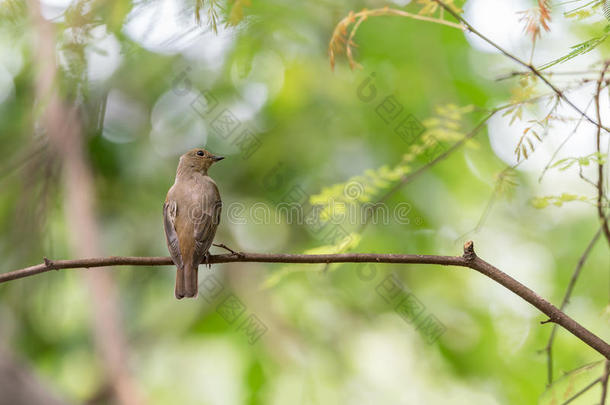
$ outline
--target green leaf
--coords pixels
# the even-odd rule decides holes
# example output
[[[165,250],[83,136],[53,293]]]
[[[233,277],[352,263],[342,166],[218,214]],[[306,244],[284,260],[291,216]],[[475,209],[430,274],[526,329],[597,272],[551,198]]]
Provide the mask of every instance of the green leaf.
[[[570,60],[578,56],[583,55],[593,50],[606,40],[610,34],[610,25],[607,25],[604,30],[604,34],[597,37],[593,38],[571,47],[572,51],[566,55],[563,56],[540,67],[539,70],[544,70],[548,68],[556,65]]]
[[[545,197],[537,197],[533,199],[532,199],[531,203],[534,208],[539,209],[543,209],[547,207],[548,207],[549,203],[548,199]]]

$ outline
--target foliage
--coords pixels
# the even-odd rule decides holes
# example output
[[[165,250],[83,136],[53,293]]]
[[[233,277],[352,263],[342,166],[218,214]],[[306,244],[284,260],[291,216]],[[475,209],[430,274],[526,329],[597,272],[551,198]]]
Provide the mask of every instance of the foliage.
[[[554,304],[559,302],[586,244],[599,227],[596,187],[578,187],[607,163],[605,150],[593,151],[594,124],[579,128],[572,109],[532,71],[516,71],[507,82],[487,77],[514,71],[516,65],[503,55],[480,52],[465,39],[464,26],[433,0],[420,0],[403,7],[375,8],[376,2],[205,0],[170,2],[180,11],[173,17],[155,2],[75,1],[58,16],[51,17],[58,65],[57,89],[65,106],[76,106],[82,119],[84,144],[95,179],[93,195],[105,255],[166,256],[160,208],[173,179],[180,151],[201,145],[228,158],[211,169],[225,205],[216,241],[243,251],[325,253],[358,252],[459,254],[464,239],[473,239],[480,255],[526,283]],[[177,303],[172,296],[174,269],[125,268],[111,271],[121,292],[118,299],[131,353],[127,359],[150,404],[191,403],[230,404],[284,403],[299,400],[309,403],[397,403],[404,400],[405,386],[418,403],[532,403],[575,393],[589,377],[600,377],[600,366],[577,368],[598,358],[567,334],[556,339],[553,364],[531,356],[546,345],[549,331],[536,311],[468,273],[418,266],[340,264],[315,266],[242,263],[200,268],[201,298]],[[49,259],[71,258],[69,239],[77,237],[65,222],[65,190],[59,186],[60,163],[37,119],[47,104],[37,94],[40,67],[36,61],[36,27],[23,1],[0,2],[0,137],[6,156],[0,167],[0,249],[3,272]],[[0,286],[0,340],[64,397],[75,403],[111,402],[106,372],[97,357],[89,295],[81,277],[86,271],[53,272]],[[609,28],[589,21],[600,12],[600,2],[586,0],[567,4],[539,1],[523,15],[525,44],[544,36],[555,42],[555,18],[569,17],[565,37],[577,45],[542,67],[542,74],[568,98],[592,97],[591,85],[600,77],[600,63],[591,65],[585,74],[570,71],[569,62],[583,56],[607,56]],[[602,237],[586,262],[566,310],[601,336],[608,336],[608,319],[600,313],[607,303],[607,246]],[[355,96],[358,76],[349,70],[362,66],[376,74],[376,92],[399,95],[404,109],[424,125],[425,131],[407,139],[377,116],[374,105]],[[409,222],[338,221],[346,210],[381,204],[390,212],[408,203]],[[406,320],[399,304],[408,298],[447,327],[440,339],[428,345],[420,324]],[[304,213],[318,212],[312,222],[255,218],[258,212],[276,214],[297,190]],[[244,320],[252,314],[266,324],[267,332],[253,344],[244,333]],[[236,297],[243,306],[242,318],[229,323],[219,308],[226,297]],[[399,280],[401,302],[382,294],[389,278]],[[548,366],[553,372],[575,369],[544,392]],[[542,186],[536,181],[537,169],[550,157],[551,172]],[[225,111],[240,124],[230,133],[217,118]],[[251,155],[242,154],[244,136],[254,136],[258,147]],[[574,136],[564,149],[559,129],[574,128]],[[466,19],[463,1],[443,2]],[[327,238],[323,230],[341,225],[341,238]],[[499,134],[480,117],[491,117],[506,131]],[[205,295],[209,286],[218,287],[219,296]],[[602,212],[609,201],[604,187]],[[549,66],[565,68],[553,76]],[[96,70],[109,75],[93,79]],[[390,361],[397,366],[384,375]]]
[[[557,160],[551,167],[556,168],[561,171],[564,171],[576,164],[581,168],[588,166],[592,164],[603,165],[606,163],[606,155],[597,152],[581,157],[569,157]]]
[[[221,0],[196,0],[195,5],[195,18],[197,23],[201,25],[201,16],[202,10],[206,10],[206,17],[208,25],[215,33],[218,33],[218,25],[224,21],[226,27],[231,26],[237,26],[244,18],[244,8],[251,7],[251,0],[228,0],[224,6],[221,4]]]
[[[554,66],[571,60],[575,58],[586,54],[592,51],[602,44],[610,35],[610,25],[606,25],[601,35],[592,38],[571,47],[572,50],[567,54],[543,65],[540,69],[544,70]]]
[[[421,10],[420,8],[419,14],[426,15],[433,15],[438,12],[442,12],[441,8],[437,2],[433,0],[417,0],[417,3],[422,5]],[[457,13],[461,13],[464,11],[456,5],[454,0],[448,0],[443,2],[454,11]]]
[[[579,196],[574,194],[568,193],[563,193],[558,196],[551,196],[537,197],[532,200],[532,206],[535,208],[540,209],[548,207],[551,204],[557,207],[561,207],[564,203],[569,202],[577,201],[588,202],[593,200],[589,197],[583,196]]]
[[[541,35],[542,30],[550,31],[551,13],[551,0],[538,0],[537,6],[528,10],[520,12],[522,14],[521,21],[524,22],[524,31],[531,37],[532,41],[536,41]]]
[[[470,105],[461,107],[454,104],[436,106],[436,115],[424,120],[423,124],[425,129],[419,138],[415,139],[408,149],[407,153],[403,154],[399,162],[392,167],[384,165],[374,170],[368,169],[361,175],[353,176],[345,181],[322,189],[320,193],[310,197],[310,203],[321,208],[320,218],[324,221],[329,221],[337,214],[342,214],[334,211],[339,203],[350,205],[375,202],[383,191],[393,187],[417,167],[417,159],[422,158],[429,162],[438,157],[439,153],[445,150],[445,144],[458,142],[466,137],[463,126],[465,116],[474,111],[474,106]],[[468,145],[472,148],[476,148],[478,144],[474,140],[469,140]]]

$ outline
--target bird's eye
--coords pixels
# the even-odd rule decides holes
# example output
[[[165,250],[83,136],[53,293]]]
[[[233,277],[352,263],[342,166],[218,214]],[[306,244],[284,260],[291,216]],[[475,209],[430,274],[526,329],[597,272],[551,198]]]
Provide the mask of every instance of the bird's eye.
[[[200,156],[204,156],[204,152],[202,150],[198,150],[200,151],[197,151],[197,155]]]

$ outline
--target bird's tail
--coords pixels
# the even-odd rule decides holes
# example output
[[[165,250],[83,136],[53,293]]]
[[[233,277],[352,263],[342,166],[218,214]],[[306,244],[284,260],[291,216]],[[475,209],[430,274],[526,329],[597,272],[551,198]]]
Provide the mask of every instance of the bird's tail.
[[[175,287],[175,297],[178,299],[182,299],[185,295],[185,289],[184,266],[178,266],[177,269]]]
[[[198,292],[198,264],[191,265],[187,263],[184,267],[184,297],[196,297]]]

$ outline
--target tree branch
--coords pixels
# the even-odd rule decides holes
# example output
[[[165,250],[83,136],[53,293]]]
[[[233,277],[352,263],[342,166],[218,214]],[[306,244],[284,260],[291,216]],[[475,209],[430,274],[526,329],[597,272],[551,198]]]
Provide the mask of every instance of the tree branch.
[[[215,255],[210,256],[208,262],[212,264],[235,262],[292,263],[373,263],[430,264],[449,266],[466,267],[477,271],[497,282],[535,307],[548,316],[548,321],[560,325],[606,358],[610,360],[610,345],[588,330],[532,290],[492,265],[481,259],[475,254],[473,242],[469,241],[464,246],[463,256],[415,255],[387,254],[367,254],[357,253],[309,255],[301,254],[273,254],[243,253]],[[157,266],[173,264],[169,257],[109,257],[72,260],[61,260],[53,261],[46,259],[44,263],[26,268],[6,273],[0,275],[0,283],[54,270],[77,268],[88,268],[123,265],[142,266]]]
[[[581,271],[595,244],[601,235],[602,228],[600,227],[585,249],[578,262],[575,268],[561,303],[560,310],[563,311],[569,302],[573,290],[580,275]],[[557,330],[557,325],[554,324],[546,346],[544,350],[547,354],[547,369],[548,385],[550,386],[553,381],[553,363],[552,348]]]
[[[597,378],[589,384],[569,398],[560,404],[563,405],[567,405],[571,403],[576,399],[580,397],[586,392],[588,391],[596,385],[601,382],[601,378]]]
[[[540,79],[555,93],[573,109],[591,123],[603,129],[607,132],[610,132],[610,129],[607,128],[601,125],[601,122],[597,122],[590,117],[570,100],[566,97],[564,93],[551,82],[537,69],[533,65],[522,60],[509,52],[497,44],[477,30],[469,23],[441,0],[432,0],[437,3],[463,25],[466,29],[486,42],[507,57],[527,69],[533,74]]]
[[[610,229],[608,225],[608,221],[604,212],[603,202],[604,194],[604,166],[599,155],[601,152],[601,132],[602,126],[600,106],[600,95],[606,72],[610,66],[610,61],[606,61],[603,66],[601,73],[597,82],[595,97],[594,96],[596,113],[598,122],[596,132],[596,150],[598,154],[598,171],[597,194],[597,207],[598,215],[600,219],[606,240],[610,245]]]
[[[494,108],[469,132],[462,138],[437,157],[424,165],[414,172],[408,175],[403,175],[399,182],[382,196],[378,201],[380,203],[385,201],[394,193],[404,185],[408,183],[415,178],[431,167],[444,160],[457,150],[481,131],[486,124],[501,108]]]
[[[354,62],[352,48],[354,45],[353,39],[359,27],[367,18],[375,16],[397,16],[409,18],[417,20],[435,23],[459,29],[464,29],[464,26],[448,21],[442,19],[414,14],[402,10],[386,7],[377,9],[365,10],[356,13],[350,12],[350,14],[342,19],[335,27],[329,43],[328,51],[330,59],[331,68],[334,69],[335,55],[344,47],[347,56],[352,69],[360,65]],[[353,28],[347,38],[348,27],[353,24]]]
[[[492,116],[506,107],[504,106],[499,108],[495,108],[488,113],[475,127],[462,138],[438,156],[415,171],[409,174],[402,175],[398,182],[380,197],[375,204],[375,208],[380,203],[387,201],[390,197],[404,186],[412,181],[436,164],[448,158],[453,153],[458,150],[469,140],[475,137],[483,128]],[[373,216],[372,212],[367,211],[363,222],[357,231],[361,234],[369,224],[369,220]]]
[[[600,405],[605,405],[606,403],[607,392],[608,386],[608,379],[610,375],[610,361],[606,360],[604,368],[604,372],[601,378],[602,389]]]

